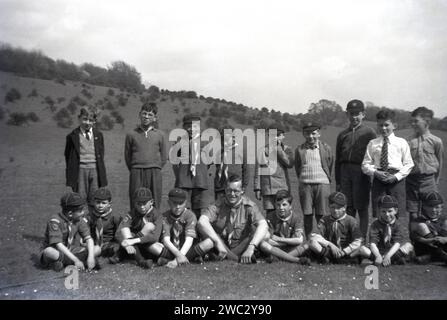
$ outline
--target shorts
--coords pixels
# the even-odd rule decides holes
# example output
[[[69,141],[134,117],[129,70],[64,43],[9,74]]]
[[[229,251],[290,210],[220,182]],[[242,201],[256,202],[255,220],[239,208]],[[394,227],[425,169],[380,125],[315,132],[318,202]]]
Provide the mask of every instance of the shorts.
[[[120,246],[119,242],[111,241],[110,242],[104,243],[101,247],[101,256],[104,257],[110,257],[114,255],[119,250]]]
[[[80,261],[85,262],[87,261],[88,255],[88,250],[84,248],[75,248],[72,252]],[[60,251],[58,249],[59,255],[59,259],[56,261],[61,261],[63,264],[65,266],[74,264],[75,263],[64,254]],[[42,250],[40,254],[40,258],[39,259],[40,265],[44,268],[49,268],[54,261],[47,261],[44,256],[44,250]]]
[[[188,205],[190,206],[191,210],[198,210],[206,208],[212,204],[214,203],[214,194],[213,190],[209,189],[204,189],[195,188],[191,189],[184,189],[188,194]]]
[[[408,212],[414,212],[419,213],[421,204],[421,196],[425,193],[433,191],[437,191],[437,187],[434,174],[430,175],[412,174],[406,177],[406,207]]]
[[[328,198],[330,194],[330,184],[309,184],[303,183],[299,185],[299,194],[302,211],[304,215],[311,215],[315,213],[315,215],[325,215],[329,214]]]

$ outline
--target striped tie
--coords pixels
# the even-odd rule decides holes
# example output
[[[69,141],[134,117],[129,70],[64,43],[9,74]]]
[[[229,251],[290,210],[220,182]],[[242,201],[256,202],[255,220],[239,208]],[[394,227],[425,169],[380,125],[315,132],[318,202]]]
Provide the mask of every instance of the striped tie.
[[[381,155],[380,162],[380,166],[383,171],[386,171],[388,168],[388,141],[389,141],[388,137],[384,137],[383,140],[382,150]]]

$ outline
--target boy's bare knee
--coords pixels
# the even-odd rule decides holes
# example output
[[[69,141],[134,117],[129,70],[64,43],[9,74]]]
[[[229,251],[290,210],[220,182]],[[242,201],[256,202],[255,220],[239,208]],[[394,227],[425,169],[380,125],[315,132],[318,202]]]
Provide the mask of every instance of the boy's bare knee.
[[[43,255],[46,259],[55,261],[59,259],[59,255],[60,255],[59,251],[57,249],[50,247],[44,248]]]

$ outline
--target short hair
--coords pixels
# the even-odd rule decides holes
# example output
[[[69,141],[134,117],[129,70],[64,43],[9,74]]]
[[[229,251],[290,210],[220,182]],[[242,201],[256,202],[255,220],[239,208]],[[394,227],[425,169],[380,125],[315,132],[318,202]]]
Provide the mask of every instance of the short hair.
[[[423,118],[424,120],[428,120],[428,121],[433,119],[434,113],[433,111],[429,109],[424,106],[420,107],[419,107],[412,111],[411,116],[411,117],[415,117],[419,116]]]
[[[227,185],[231,184],[229,183],[240,182],[238,181],[242,182],[242,180],[241,176],[237,175],[238,174],[234,174],[230,176],[227,181]]]
[[[158,112],[158,108],[156,102],[145,102],[141,107],[141,108],[140,112],[144,111],[149,112],[153,112],[151,113],[157,114]]]
[[[382,109],[376,114],[376,120],[391,120],[393,123],[395,120],[395,116],[396,116],[394,111],[386,108]]]
[[[99,113],[99,109],[95,106],[90,105],[86,105],[80,109],[79,118],[84,117],[82,116],[87,116],[87,117],[91,116],[96,120],[98,117]]]
[[[222,138],[225,132],[225,130],[232,130],[232,132],[235,128],[232,125],[228,124],[224,125],[223,125],[218,128],[219,134],[220,134]]]
[[[293,200],[293,198],[289,191],[284,189],[278,191],[275,196],[275,201],[277,202],[285,200],[287,200],[289,204],[291,204]]]

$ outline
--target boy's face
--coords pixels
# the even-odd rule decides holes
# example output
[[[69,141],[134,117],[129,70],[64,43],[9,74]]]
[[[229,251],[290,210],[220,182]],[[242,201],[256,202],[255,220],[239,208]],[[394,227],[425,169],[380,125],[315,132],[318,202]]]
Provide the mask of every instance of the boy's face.
[[[278,134],[276,138],[276,140],[278,143],[282,143],[282,141],[283,141],[285,137],[284,132],[283,134],[282,132]]]
[[[360,111],[349,111],[347,113],[350,123],[352,127],[355,127],[362,123],[364,118],[365,118],[365,113]]]
[[[180,203],[169,200],[168,199],[168,203],[172,214],[177,217],[181,215],[185,209],[187,204],[187,201]]]
[[[443,204],[439,204],[435,206],[422,205],[422,211],[423,215],[431,220],[435,220],[439,218],[441,216],[443,209]]]
[[[80,207],[80,208],[73,210],[69,211],[67,214],[68,219],[75,223],[80,221],[85,215],[86,211],[86,207]]]
[[[141,125],[147,127],[154,123],[156,120],[156,114],[150,111],[141,110],[139,115],[141,123]]]
[[[390,136],[394,131],[396,128],[395,124],[390,119],[384,120],[385,119],[380,119],[377,121],[377,125],[378,133],[383,136],[386,137]]]
[[[384,221],[386,223],[390,223],[394,220],[397,213],[397,208],[379,208],[379,214],[383,222]]]
[[[276,212],[278,216],[282,219],[286,218],[291,214],[292,206],[288,201],[287,199],[283,199],[281,200],[276,202]]]
[[[92,115],[83,115],[79,117],[80,128],[81,127],[84,131],[88,131],[92,128],[96,121],[95,117]]]
[[[346,206],[342,206],[334,203],[330,203],[329,206],[331,216],[335,219],[338,219],[342,217],[346,212]]]
[[[101,213],[105,213],[109,211],[111,207],[111,201],[107,200],[94,199],[94,207],[97,212],[103,214]]]
[[[153,206],[154,201],[152,198],[151,200],[145,201],[136,201],[135,206],[136,211],[140,214],[143,215],[145,215],[150,212]]]
[[[410,121],[412,127],[415,133],[421,135],[419,134],[423,134],[428,128],[428,123],[425,119],[420,116],[415,116],[417,117],[412,117]]]
[[[240,181],[236,181],[228,184],[225,190],[226,196],[227,201],[232,205],[238,203],[242,196],[244,192],[242,186],[242,182]]]
[[[307,143],[311,145],[315,145],[317,144],[320,137],[321,136],[320,131],[321,130],[317,129],[312,131],[311,130],[307,130],[303,131],[303,135]]]
[[[193,121],[192,123],[188,123],[184,125],[184,129],[188,132],[189,137],[193,137],[197,136],[200,132],[200,121]]]

